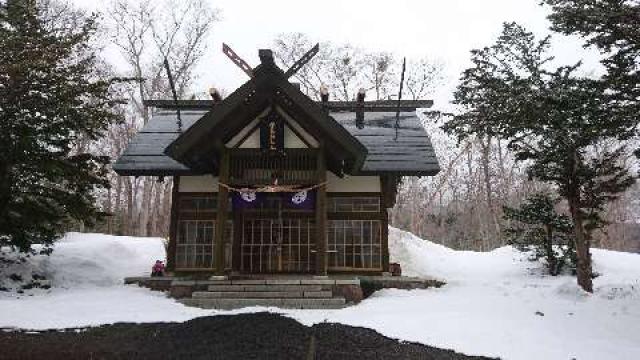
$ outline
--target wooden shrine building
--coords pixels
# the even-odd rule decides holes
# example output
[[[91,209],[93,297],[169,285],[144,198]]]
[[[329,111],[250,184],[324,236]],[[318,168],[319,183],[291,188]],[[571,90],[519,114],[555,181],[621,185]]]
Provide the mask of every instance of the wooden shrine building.
[[[176,272],[209,272],[217,274],[263,274],[286,273],[323,275],[329,273],[379,273],[389,270],[387,209],[393,207],[399,182],[402,176],[434,176],[440,169],[428,135],[416,113],[416,108],[431,107],[432,101],[365,101],[363,92],[353,102],[329,101],[324,92],[321,101],[314,101],[288,80],[295,70],[283,71],[275,64],[270,50],[259,50],[261,64],[254,69],[244,67],[251,79],[223,100],[216,94],[213,100],[149,100],[146,105],[153,108],[152,118],[133,139],[113,168],[121,176],[173,176],[172,213],[167,260],[168,270]]]

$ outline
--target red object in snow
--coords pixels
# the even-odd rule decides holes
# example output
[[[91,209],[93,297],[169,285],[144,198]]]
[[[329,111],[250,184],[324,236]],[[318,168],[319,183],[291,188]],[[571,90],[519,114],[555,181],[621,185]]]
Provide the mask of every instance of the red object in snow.
[[[159,260],[157,260],[152,268],[152,272],[151,276],[164,276],[165,266],[163,262]]]

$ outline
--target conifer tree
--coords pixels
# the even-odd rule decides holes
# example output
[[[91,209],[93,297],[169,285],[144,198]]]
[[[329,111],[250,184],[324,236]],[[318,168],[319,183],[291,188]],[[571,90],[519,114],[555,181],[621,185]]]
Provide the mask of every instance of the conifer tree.
[[[552,24],[552,30],[568,35],[577,35],[584,38],[586,47],[593,46],[602,52],[605,56],[602,62],[607,70],[604,80],[616,111],[640,114],[640,2],[636,0],[543,0],[546,4],[550,5],[552,12],[549,18]]]
[[[544,259],[549,273],[555,277],[568,267],[575,268],[575,253],[573,237],[573,228],[571,220],[568,216],[556,212],[555,206],[559,201],[546,194],[539,193],[527,198],[518,208],[504,207],[504,218],[509,221],[509,225],[504,231],[510,244],[522,251],[532,251],[532,260]]]
[[[118,103],[109,80],[102,79],[96,74],[100,68],[91,40],[96,30],[95,17],[86,17],[70,9],[48,1],[24,0],[0,1],[0,102],[0,245],[10,245],[22,251],[29,251],[32,243],[52,244],[60,234],[66,221],[78,220],[90,223],[102,214],[95,204],[95,190],[108,185],[105,176],[105,166],[110,159],[92,154],[80,142],[87,143],[98,138],[108,125],[119,119],[112,110]]]
[[[635,179],[622,164],[621,159],[626,154],[625,141],[636,134],[637,114],[617,111],[602,81],[576,75],[580,64],[552,68],[549,63],[552,58],[548,55],[549,37],[540,40],[517,24],[510,23],[505,25],[502,34],[493,46],[471,52],[473,66],[465,71],[455,94],[455,102],[463,107],[462,111],[445,124],[445,130],[462,138],[489,132],[508,141],[508,146],[515,154],[517,159],[526,163],[528,175],[532,178],[555,185],[558,195],[567,202],[573,224],[577,263],[578,284],[586,291],[593,292],[590,247],[591,232],[605,225],[601,215],[606,204],[631,185]],[[615,143],[614,148],[600,147],[606,140]]]

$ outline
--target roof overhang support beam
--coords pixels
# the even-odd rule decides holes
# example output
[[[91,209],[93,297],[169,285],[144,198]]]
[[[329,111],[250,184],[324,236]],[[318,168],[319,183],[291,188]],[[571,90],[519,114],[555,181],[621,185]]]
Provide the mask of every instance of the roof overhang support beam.
[[[403,100],[399,102],[397,100],[380,100],[378,101],[364,101],[363,106],[365,112],[395,112],[398,108],[399,103],[401,112],[409,112],[414,111],[419,108],[430,108],[433,104],[433,100]],[[149,107],[172,109],[180,108],[181,109],[210,109],[216,106],[216,102],[212,100],[179,100],[177,104],[174,100],[145,100],[144,104]],[[351,111],[355,112],[359,104],[354,101],[318,101],[317,104],[329,111]]]
[[[419,108],[430,108],[433,104],[433,100],[403,100],[399,101],[395,100],[378,100],[376,101],[365,101],[361,104],[356,101],[327,101],[320,104],[331,111],[350,111],[354,112],[358,110],[359,106],[362,106],[365,112],[394,112],[399,108],[401,112],[409,112],[414,111]]]

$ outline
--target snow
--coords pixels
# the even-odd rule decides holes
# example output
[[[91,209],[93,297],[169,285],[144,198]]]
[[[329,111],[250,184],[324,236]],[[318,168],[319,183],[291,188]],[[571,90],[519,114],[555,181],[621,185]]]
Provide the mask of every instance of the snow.
[[[447,285],[439,289],[415,290],[382,290],[356,306],[340,310],[290,310],[266,309],[292,317],[305,324],[327,321],[372,328],[387,336],[454,350],[468,354],[500,357],[504,359],[640,359],[640,255],[593,249],[594,267],[601,276],[594,280],[595,292],[590,295],[579,290],[572,276],[544,276],[540,264],[527,261],[525,256],[508,246],[488,252],[455,251],[392,228],[389,241],[392,261],[401,263],[404,274],[445,280]],[[227,312],[188,308],[168,298],[164,294],[121,284],[125,276],[146,275],[155,260],[164,258],[163,240],[158,239],[70,233],[58,244],[50,257],[36,256],[10,269],[0,269],[0,279],[5,279],[12,270],[27,274],[30,268],[52,280],[52,290],[32,289],[21,295],[0,292],[0,326],[33,329],[80,327],[119,322],[183,321],[199,316],[260,311],[266,308],[251,308]]]
[[[112,286],[108,287],[86,287],[82,289],[73,289],[61,291],[56,288],[45,296],[36,296],[26,297],[19,300],[11,299],[0,299],[0,327],[21,328],[38,330],[56,328],[63,328],[93,326],[118,322],[133,322],[137,323],[174,321],[179,322],[186,321],[199,316],[209,315],[210,313],[199,309],[186,307],[171,300],[161,293],[131,286]]]
[[[28,261],[0,268],[0,285],[15,289],[8,275],[17,274],[28,280],[34,272],[51,280],[52,289],[48,290],[38,289],[25,290],[23,295],[13,292],[0,292],[0,327],[16,328],[41,329],[91,326],[124,321],[131,322],[184,321],[197,317],[210,314],[210,312],[184,306],[168,298],[162,293],[123,284],[124,276],[147,276],[154,261],[165,257],[164,240],[159,238],[143,238],[111,236],[98,234],[69,233],[57,243],[51,256],[40,255],[29,257]]]
[[[43,275],[52,282],[53,288],[76,288],[113,286],[122,284],[125,276],[147,275],[155,259],[165,259],[163,239],[154,238],[121,237],[98,234],[67,233],[63,238],[56,243],[52,256],[35,256],[28,258],[28,262],[0,269],[3,275],[17,273],[23,277],[28,277],[33,273]],[[0,279],[2,285],[11,285],[4,276]]]
[[[506,359],[640,359],[640,255],[593,249],[594,267],[602,275],[594,280],[595,290],[593,296],[583,292],[577,287],[575,277],[565,276],[552,277],[543,275],[540,264],[527,261],[527,256],[507,246],[487,253],[454,250],[420,239],[408,233],[391,228],[389,241],[392,260],[402,263],[404,275],[431,276],[447,281],[447,285],[439,289],[405,291],[397,290],[386,290],[379,292],[358,306],[333,313],[321,314],[302,312],[295,313],[293,317],[306,324],[328,321],[372,328],[387,336],[456,350],[468,354],[500,357]]]

